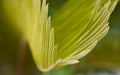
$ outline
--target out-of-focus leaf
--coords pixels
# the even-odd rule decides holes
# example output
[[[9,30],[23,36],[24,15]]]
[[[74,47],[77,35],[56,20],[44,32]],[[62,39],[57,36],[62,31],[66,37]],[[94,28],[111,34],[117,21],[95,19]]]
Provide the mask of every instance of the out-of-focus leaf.
[[[69,66],[67,67],[59,68],[59,69],[48,72],[47,73],[43,73],[43,75],[75,75],[75,67],[73,66]]]

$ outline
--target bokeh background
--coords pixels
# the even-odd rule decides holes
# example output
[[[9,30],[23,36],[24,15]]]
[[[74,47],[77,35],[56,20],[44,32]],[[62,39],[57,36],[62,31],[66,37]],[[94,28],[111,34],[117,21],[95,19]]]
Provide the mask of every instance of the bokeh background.
[[[106,37],[100,41],[94,50],[86,56],[84,58],[80,59],[80,63],[78,64],[73,65],[64,67],[50,72],[44,73],[40,72],[36,67],[34,63],[30,52],[29,48],[28,46],[25,50],[21,50],[21,45],[22,41],[20,31],[15,28],[12,24],[13,24],[9,19],[4,10],[2,6],[3,6],[2,1],[4,0],[0,0],[0,75],[120,75],[120,4],[119,2],[116,8],[112,14],[109,21],[110,21],[110,30]],[[59,8],[68,0],[48,0],[49,4],[49,13],[50,15],[54,14],[55,11],[59,10]]]

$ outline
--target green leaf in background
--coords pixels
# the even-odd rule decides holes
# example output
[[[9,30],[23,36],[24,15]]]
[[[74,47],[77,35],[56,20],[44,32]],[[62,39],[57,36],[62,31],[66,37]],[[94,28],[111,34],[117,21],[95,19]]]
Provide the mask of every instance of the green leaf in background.
[[[116,5],[118,1],[119,0],[86,0],[88,1],[82,0],[69,0],[57,11],[52,15],[52,23],[51,20],[49,16],[48,18],[48,3],[46,6],[46,0],[14,0],[8,1],[10,0],[5,0],[3,1],[6,11],[11,18],[22,32],[23,32],[23,36],[25,36],[27,40],[31,50],[32,55],[36,65],[41,71],[45,72],[57,67],[57,68],[63,66],[71,64],[74,64],[79,62],[78,60],[90,52],[96,45],[98,41],[104,37],[107,33],[109,29],[108,22],[110,16]],[[15,11],[11,11],[9,8],[13,9]],[[52,28],[51,25],[51,23],[52,24]]]

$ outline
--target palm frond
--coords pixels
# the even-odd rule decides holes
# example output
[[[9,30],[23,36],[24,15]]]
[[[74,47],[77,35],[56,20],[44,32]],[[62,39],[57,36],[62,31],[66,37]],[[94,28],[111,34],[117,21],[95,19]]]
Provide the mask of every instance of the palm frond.
[[[58,58],[62,58],[62,62],[61,65],[68,65],[67,61],[71,62],[73,64],[78,62],[77,60],[81,58],[87,54],[94,48],[98,41],[104,37],[107,33],[109,29],[108,22],[110,15],[114,9],[118,1],[119,0],[113,0],[115,1],[109,0],[87,0],[87,2],[84,0],[78,0],[72,1],[74,0],[69,0],[60,10],[55,13],[54,14],[52,20],[53,25],[55,29],[55,41],[58,46],[58,52],[57,54]],[[57,19],[54,18],[57,16]],[[73,63],[72,62],[74,61],[77,61]]]
[[[69,0],[57,11],[52,16],[52,27],[51,24],[51,19],[48,15],[48,4],[46,4],[46,0],[14,0],[8,1],[10,0],[4,0],[5,9],[13,19],[13,21],[16,20],[16,24],[21,30],[25,36],[27,40],[30,47],[31,52],[36,65],[41,71],[45,72],[57,67],[60,67],[66,65],[78,63],[80,58],[81,58],[88,54],[96,45],[98,41],[104,37],[107,33],[109,29],[108,22],[110,16],[116,5],[118,1],[119,0],[73,0]],[[11,11],[9,10],[10,6],[16,12]]]
[[[43,71],[47,71],[53,68],[59,63],[60,59],[57,59],[56,53],[57,49],[57,45],[54,45],[54,28],[51,28],[51,20],[49,16],[48,18],[48,3],[46,6],[46,0],[41,0],[43,1],[37,0],[31,0],[34,2],[31,2],[32,9],[31,9],[26,10],[25,8],[24,13],[25,13],[28,11],[29,16],[28,14],[27,17],[26,14],[24,16],[28,19],[25,19],[27,23],[26,22],[26,26],[25,30],[24,30],[27,36],[28,41],[30,45],[31,50],[33,57],[34,60],[38,68]],[[27,5],[26,3],[25,5]]]

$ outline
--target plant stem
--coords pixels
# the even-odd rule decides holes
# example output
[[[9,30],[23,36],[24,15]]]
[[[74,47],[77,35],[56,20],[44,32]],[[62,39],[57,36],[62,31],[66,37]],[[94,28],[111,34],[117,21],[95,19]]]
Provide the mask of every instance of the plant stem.
[[[26,60],[25,62],[25,57],[27,50],[27,42],[25,38],[26,37],[23,37],[21,38],[20,47],[18,51],[17,58],[17,71],[16,75],[27,75],[25,69],[26,71],[25,67],[25,64]]]

